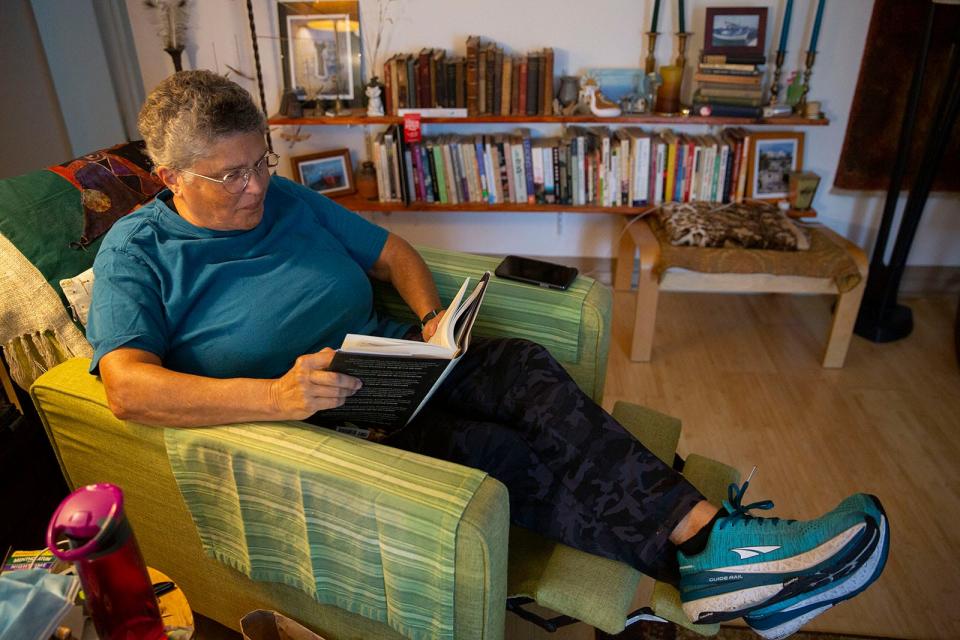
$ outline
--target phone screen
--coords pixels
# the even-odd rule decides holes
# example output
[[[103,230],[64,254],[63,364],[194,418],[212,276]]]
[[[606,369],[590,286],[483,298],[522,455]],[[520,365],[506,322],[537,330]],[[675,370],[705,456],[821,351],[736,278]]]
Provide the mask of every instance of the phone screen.
[[[506,257],[497,268],[495,273],[498,277],[510,279],[555,289],[566,290],[576,277],[578,272],[576,268],[569,267],[562,265],[512,255]]]

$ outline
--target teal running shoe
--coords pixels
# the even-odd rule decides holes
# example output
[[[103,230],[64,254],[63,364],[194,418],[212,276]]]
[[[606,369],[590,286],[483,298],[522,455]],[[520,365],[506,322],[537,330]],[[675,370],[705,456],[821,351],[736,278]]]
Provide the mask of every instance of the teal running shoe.
[[[688,556],[678,551],[681,602],[685,613],[694,623],[717,623],[740,617],[760,608],[796,597],[818,588],[839,572],[848,570],[845,560],[861,556],[864,550],[877,543],[878,523],[863,512],[852,507],[857,501],[846,500],[832,511],[815,520],[801,521],[750,516],[750,510],[773,508],[772,500],[743,505],[743,497],[749,485],[750,477],[740,486],[730,484],[727,500],[723,504],[727,514],[714,524],[705,549],[700,553]]]
[[[878,524],[876,540],[861,552],[847,559],[845,569],[838,572],[823,584],[804,594],[756,610],[746,615],[744,619],[756,633],[767,640],[779,640],[793,634],[809,621],[839,603],[858,595],[877,579],[883,571],[889,552],[889,530],[887,518],[881,504],[875,496],[857,494],[844,501],[840,506],[865,513]]]

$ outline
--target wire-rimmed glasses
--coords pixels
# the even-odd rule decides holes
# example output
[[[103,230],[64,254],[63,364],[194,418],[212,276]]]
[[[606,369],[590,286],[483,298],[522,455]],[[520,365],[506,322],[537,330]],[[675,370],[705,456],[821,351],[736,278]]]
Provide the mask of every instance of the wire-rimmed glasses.
[[[279,162],[279,154],[268,151],[251,167],[240,168],[229,171],[220,178],[216,178],[183,169],[179,170],[184,173],[205,179],[214,182],[220,183],[227,192],[233,195],[237,195],[243,192],[249,183],[251,175],[255,172],[260,176],[264,175],[265,170],[275,168]]]

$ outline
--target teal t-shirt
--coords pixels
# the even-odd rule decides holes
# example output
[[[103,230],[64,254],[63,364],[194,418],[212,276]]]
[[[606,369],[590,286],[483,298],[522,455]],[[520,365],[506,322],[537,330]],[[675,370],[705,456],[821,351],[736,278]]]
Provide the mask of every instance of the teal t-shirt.
[[[379,318],[373,308],[371,286],[367,273],[381,253],[389,232],[313,191],[276,175],[270,181],[261,222],[249,231],[218,231],[191,225],[165,203],[171,193],[162,191],[155,200],[118,221],[107,234],[94,262],[95,278],[87,334],[94,350],[91,372],[96,373],[101,356],[123,345],[157,354],[168,369],[212,377],[276,378],[290,369],[298,356],[329,347],[338,348],[347,332],[400,337],[409,326]]]

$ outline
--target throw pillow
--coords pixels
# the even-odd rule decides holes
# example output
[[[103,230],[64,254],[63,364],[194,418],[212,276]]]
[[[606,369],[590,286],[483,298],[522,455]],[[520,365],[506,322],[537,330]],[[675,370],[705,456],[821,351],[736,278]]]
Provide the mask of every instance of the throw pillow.
[[[748,202],[723,204],[712,202],[666,203],[659,210],[659,217],[670,243],[676,246],[745,248],[780,250],[809,250],[810,242],[805,231],[770,203],[755,201]]]
[[[74,277],[60,280],[60,286],[66,298],[73,317],[86,328],[94,281],[93,267],[92,267]]]
[[[80,191],[83,214],[83,232],[74,244],[84,249],[102,235],[121,217],[129,213],[158,193],[163,186],[159,179],[151,174],[153,164],[144,152],[145,145],[142,140],[117,145],[108,149],[100,150],[48,169],[66,179]]]

